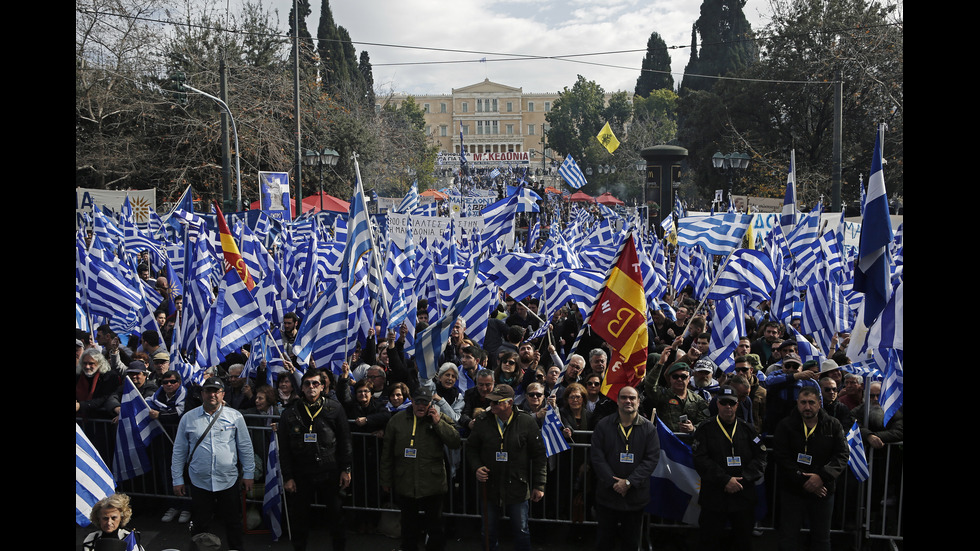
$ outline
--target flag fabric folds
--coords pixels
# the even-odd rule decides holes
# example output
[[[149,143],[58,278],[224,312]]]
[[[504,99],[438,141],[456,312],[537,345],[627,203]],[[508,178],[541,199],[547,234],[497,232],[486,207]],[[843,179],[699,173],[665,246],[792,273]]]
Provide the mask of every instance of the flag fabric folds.
[[[635,386],[644,377],[647,358],[648,336],[646,321],[647,306],[639,260],[632,234],[623,244],[616,261],[606,277],[606,281],[588,321],[593,331],[607,342],[615,350],[601,386],[602,393],[615,400],[621,388],[626,385]]]
[[[239,277],[249,292],[255,285],[250,272],[229,229],[226,221],[219,206],[215,202],[220,239],[225,265],[224,269],[226,272],[233,269],[238,273]]]
[[[882,166],[881,135],[879,130],[876,138],[864,212],[861,228],[859,252],[854,271],[854,290],[865,293],[864,324],[869,327],[881,312],[891,294],[890,273],[891,268],[890,249],[893,237]]]
[[[660,457],[656,468],[652,476],[650,485],[651,499],[645,511],[659,517],[680,521],[696,526],[700,512],[698,498],[701,480],[694,466],[692,449],[679,440],[657,416],[656,421],[660,444]]]
[[[620,143],[612,131],[609,122],[606,122],[602,129],[600,131],[597,136],[598,141],[602,144],[605,149],[611,154],[619,147]]]
[[[157,420],[151,418],[148,405],[129,377],[124,378],[124,390],[121,402],[116,437],[116,448],[113,463],[113,471],[117,481],[124,481],[151,470],[151,463],[145,449],[155,437],[165,431]]]
[[[722,272],[718,274],[714,285],[707,297],[710,300],[718,300],[737,295],[741,295],[748,298],[748,302],[758,302],[764,300],[769,300],[776,286],[777,278],[776,270],[770,258],[765,253],[749,249],[738,249],[732,253]]]
[[[548,406],[541,430],[541,435],[545,445],[547,458],[570,449],[568,442],[566,441],[562,432],[563,425],[557,413],[552,407]]]
[[[579,189],[588,183],[583,173],[571,155],[568,155],[559,167],[559,173],[569,186],[575,189]]]
[[[848,465],[856,479],[861,482],[867,481],[869,477],[869,467],[863,443],[862,437],[858,423],[855,421],[853,425],[849,430],[846,437],[849,451]]]
[[[678,221],[678,229],[677,242],[679,246],[693,247],[699,244],[707,254],[716,255],[727,255],[741,245],[742,240],[751,220],[751,215],[727,213],[702,217],[691,217],[683,218]]]
[[[280,471],[277,438],[273,437],[270,442],[266,466],[263,503],[262,508],[268,527],[272,534],[274,541],[278,541],[282,533],[282,490],[280,478]]]
[[[89,517],[92,508],[97,502],[113,493],[116,485],[113,476],[98,452],[78,424],[76,422],[76,524],[83,527],[91,524]]]

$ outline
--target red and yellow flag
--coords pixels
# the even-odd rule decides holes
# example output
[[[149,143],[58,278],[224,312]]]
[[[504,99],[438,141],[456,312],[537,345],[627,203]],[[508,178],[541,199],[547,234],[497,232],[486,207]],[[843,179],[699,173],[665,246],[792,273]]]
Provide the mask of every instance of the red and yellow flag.
[[[626,240],[615,264],[611,270],[597,301],[589,323],[592,330],[606,341],[613,349],[601,388],[603,393],[615,401],[622,386],[636,386],[645,375],[648,345],[648,331],[646,321],[647,308],[640,265],[632,233]]]
[[[225,273],[232,269],[236,270],[249,291],[252,291],[254,287],[254,282],[229,229],[219,205],[215,202],[220,239],[224,258],[224,269]]]

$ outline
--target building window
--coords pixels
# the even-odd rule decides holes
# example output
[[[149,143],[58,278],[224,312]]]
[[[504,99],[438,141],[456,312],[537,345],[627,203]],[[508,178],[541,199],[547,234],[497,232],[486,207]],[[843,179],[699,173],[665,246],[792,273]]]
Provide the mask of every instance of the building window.
[[[497,112],[498,110],[498,101],[495,97],[492,101],[492,110],[493,112]]]
[[[447,136],[448,132],[447,126],[445,125],[441,125],[440,128],[440,136],[445,137]]]
[[[461,107],[462,107],[462,111],[463,113],[467,113],[468,111],[468,102],[462,102]]]
[[[513,103],[511,102],[507,102],[506,107],[507,112],[512,112],[513,110]]]
[[[476,111],[479,112],[483,112],[484,108],[483,107],[483,100],[481,99],[477,99],[476,102]]]
[[[544,111],[546,112],[550,112],[551,110],[551,102],[544,102]]]
[[[506,125],[506,134],[509,135],[513,135],[514,133],[514,126],[513,124],[510,124]]]
[[[532,102],[528,102],[528,106],[527,111],[530,112],[534,112],[534,103]]]
[[[469,126],[467,125],[461,125],[462,134],[465,135],[469,135]]]
[[[426,126],[425,133],[427,135],[432,135],[432,130],[431,126]]]
[[[531,124],[529,124],[528,127],[528,135],[535,135],[535,125]]]
[[[447,107],[446,102],[445,104],[444,102],[440,104],[440,112],[442,113],[446,113]]]
[[[430,113],[430,105],[426,103],[426,104],[423,105],[423,110],[426,114]]]

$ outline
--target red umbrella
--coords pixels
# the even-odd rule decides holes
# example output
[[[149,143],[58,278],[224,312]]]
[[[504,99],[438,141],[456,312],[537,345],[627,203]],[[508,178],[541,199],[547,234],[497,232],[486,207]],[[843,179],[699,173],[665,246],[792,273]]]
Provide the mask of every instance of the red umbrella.
[[[606,192],[600,196],[596,199],[597,202],[606,205],[624,205],[624,202],[616,198],[610,193]]]
[[[312,211],[316,212],[321,210],[321,193],[322,193],[322,211],[328,211],[348,214],[350,207],[349,203],[330,195],[325,192],[318,192],[303,199],[303,212],[307,212]]]
[[[580,191],[578,191],[570,196],[568,199],[569,201],[588,202],[593,202],[596,200],[592,196]]]
[[[438,200],[444,200],[449,197],[445,194],[433,189],[428,189],[420,193],[420,196],[424,196],[436,198],[434,199]]]

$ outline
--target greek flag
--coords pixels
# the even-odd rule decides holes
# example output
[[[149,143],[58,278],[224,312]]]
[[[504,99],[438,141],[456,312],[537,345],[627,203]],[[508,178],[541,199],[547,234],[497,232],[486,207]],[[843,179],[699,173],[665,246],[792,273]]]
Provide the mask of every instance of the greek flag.
[[[862,437],[858,423],[856,420],[846,436],[849,452],[848,465],[857,480],[861,482],[867,481],[869,477],[869,467],[863,443]]]
[[[562,434],[563,426],[560,418],[554,409],[548,406],[546,415],[543,422],[541,430],[541,435],[544,442],[547,458],[570,449],[569,445]]]
[[[880,403],[885,413],[884,420],[886,424],[903,403],[904,372],[903,368],[904,342],[903,328],[904,310],[904,285],[902,281],[898,286],[875,323],[869,328],[868,341],[868,348],[876,351],[876,361],[884,376],[882,384]]]
[[[679,440],[657,416],[656,421],[660,444],[660,457],[651,479],[651,499],[645,511],[664,518],[682,521],[695,526],[700,513],[698,498],[701,483],[700,476],[694,468],[692,449]]]
[[[588,183],[583,173],[571,155],[568,155],[559,167],[559,173],[569,186],[575,189],[579,189]]]
[[[484,228],[481,235],[481,242],[485,248],[491,248],[499,238],[511,235],[513,231],[515,218],[518,211],[519,195],[515,194],[496,202],[480,211],[484,219]]]
[[[267,522],[268,527],[272,533],[273,541],[278,541],[282,533],[281,521],[282,517],[282,496],[280,480],[280,470],[277,439],[274,434],[269,446],[266,470],[262,510]]]
[[[863,216],[858,259],[855,264],[854,277],[854,290],[865,293],[864,324],[869,327],[882,311],[892,291],[890,281],[890,249],[893,238],[883,174],[881,155],[881,132],[876,133],[876,138],[869,182],[867,199]]]
[[[152,465],[146,449],[154,437],[165,432],[157,420],[150,418],[149,406],[128,376],[124,380],[124,391],[120,407],[116,438],[116,447],[113,464],[113,471],[117,480],[121,481],[129,479],[149,471]]]
[[[711,322],[710,352],[707,357],[727,373],[734,369],[734,352],[740,336],[745,334],[744,325],[744,316],[743,299],[739,295],[716,301],[716,303]]]
[[[460,288],[455,300],[439,319],[423,331],[416,340],[415,349],[415,356],[419,374],[429,378],[434,377],[438,369],[438,362],[455,320],[461,315],[470,301],[476,286],[478,262],[475,262],[473,268]]]
[[[535,221],[533,227],[529,230],[525,250],[525,252],[530,253],[534,252],[534,248],[540,236],[540,221]]]
[[[539,281],[550,269],[546,259],[541,254],[509,253],[503,255],[492,257],[480,264],[480,271],[503,290],[513,297],[515,301],[520,301],[529,296],[538,295],[541,289]]]
[[[751,215],[725,213],[711,216],[683,218],[679,221],[677,241],[679,246],[692,247],[699,244],[707,254],[718,255],[727,255],[739,246],[751,220]]]
[[[414,180],[409,191],[405,196],[396,210],[397,213],[412,214],[419,205],[420,199],[418,192],[417,180]]]
[[[501,175],[500,171],[496,168],[494,168],[490,173],[489,175],[491,180],[495,179],[496,178]]]
[[[113,493],[116,485],[112,475],[99,453],[92,444],[79,425],[76,422],[76,524],[83,527],[91,524],[89,517],[92,508],[97,502]]]
[[[717,278],[713,288],[706,298],[710,300],[717,300],[739,295],[745,296],[749,302],[758,302],[770,299],[776,285],[777,276],[776,271],[769,256],[762,252],[749,249],[738,249],[733,253]]]
[[[780,218],[780,225],[784,234],[788,234],[792,228],[796,225],[796,184],[795,161],[795,149],[791,153],[790,165],[788,173],[786,190]]]

